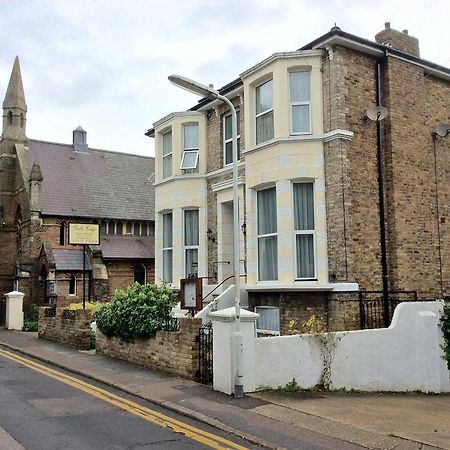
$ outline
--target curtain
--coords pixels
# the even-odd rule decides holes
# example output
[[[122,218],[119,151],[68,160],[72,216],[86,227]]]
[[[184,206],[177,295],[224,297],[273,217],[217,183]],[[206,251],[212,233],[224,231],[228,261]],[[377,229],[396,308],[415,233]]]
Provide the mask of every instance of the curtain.
[[[295,183],[293,187],[294,201],[294,214],[295,230],[314,230],[314,210],[313,187],[313,183]]]
[[[311,97],[310,92],[310,71],[302,71],[300,72],[290,72],[290,98],[291,102],[301,102],[310,101]]]
[[[314,255],[314,241],[313,234],[297,234],[296,237],[297,268],[297,278],[315,278]]]
[[[310,132],[310,107],[309,103],[304,105],[292,105],[292,133],[306,133]]]
[[[163,281],[164,283],[168,283],[172,282],[172,249],[166,249],[168,250],[163,250]]]
[[[196,125],[185,125],[184,128],[184,149],[198,149],[199,147],[199,143],[198,145],[199,140],[198,125],[194,124]]]
[[[273,307],[255,307],[255,312],[259,314],[257,321],[257,330],[266,330],[278,332],[280,331],[280,321],[279,308]]]
[[[186,276],[188,277],[193,274],[197,274],[198,272],[198,249],[186,249]]]
[[[278,278],[277,261],[277,236],[271,236],[267,237],[260,237],[258,240],[258,257],[259,279],[260,281],[277,280]]]
[[[167,248],[172,247],[172,234],[173,236],[172,229],[172,213],[168,213],[163,215],[163,248]]]
[[[199,244],[199,210],[185,210],[185,246],[195,246]]]
[[[263,190],[257,192],[257,219],[258,235],[260,235],[258,239],[258,255],[259,281],[268,280],[274,280],[278,279],[277,262],[277,238],[276,234],[272,236],[261,236],[278,232],[277,231],[276,191],[275,187]]]
[[[273,111],[267,113],[256,118],[256,144],[257,144],[273,139],[274,133],[273,115]]]

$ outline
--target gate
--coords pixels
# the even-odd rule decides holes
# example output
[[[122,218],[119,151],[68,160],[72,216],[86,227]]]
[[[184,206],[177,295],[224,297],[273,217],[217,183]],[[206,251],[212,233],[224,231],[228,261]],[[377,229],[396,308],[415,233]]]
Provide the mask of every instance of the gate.
[[[199,330],[198,338],[199,346],[199,364],[197,374],[198,380],[202,383],[208,385],[213,385],[213,333],[212,324],[211,322],[202,326]]]
[[[385,328],[385,323],[390,323],[395,309],[398,304],[402,302],[413,301],[417,301],[417,291],[388,291],[388,305],[387,309],[388,315],[387,321],[385,322],[384,312],[384,304],[383,291],[360,291],[359,294],[360,318],[360,325],[361,329]]]

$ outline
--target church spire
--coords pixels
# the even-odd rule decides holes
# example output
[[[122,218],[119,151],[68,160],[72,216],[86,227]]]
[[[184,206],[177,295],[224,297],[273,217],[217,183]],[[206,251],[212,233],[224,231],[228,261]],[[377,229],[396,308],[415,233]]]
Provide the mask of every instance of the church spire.
[[[25,98],[20,67],[19,59],[16,55],[10,79],[3,104],[3,137],[18,140],[26,140],[26,119],[27,107],[25,102]]]

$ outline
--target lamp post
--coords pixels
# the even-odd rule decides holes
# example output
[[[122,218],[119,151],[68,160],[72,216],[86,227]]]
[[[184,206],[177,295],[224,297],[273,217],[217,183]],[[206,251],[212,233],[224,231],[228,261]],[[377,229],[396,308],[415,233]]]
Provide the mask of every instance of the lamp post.
[[[190,92],[212,100],[216,99],[221,101],[227,105],[231,111],[232,125],[232,148],[233,162],[232,167],[233,189],[233,250],[234,254],[233,261],[233,269],[235,289],[235,331],[234,335],[235,353],[235,371],[234,396],[237,398],[243,398],[243,384],[242,380],[243,352],[242,336],[240,324],[240,288],[239,247],[240,243],[239,238],[239,207],[238,203],[239,199],[238,186],[238,167],[237,162],[238,158],[237,149],[237,116],[235,107],[229,99],[219,93],[212,85],[208,86],[202,84],[195,81],[179,75],[172,75],[168,77],[173,84]]]

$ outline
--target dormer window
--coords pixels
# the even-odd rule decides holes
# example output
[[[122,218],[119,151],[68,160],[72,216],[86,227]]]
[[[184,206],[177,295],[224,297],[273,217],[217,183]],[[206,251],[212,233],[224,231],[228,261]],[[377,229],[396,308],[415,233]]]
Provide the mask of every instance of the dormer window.
[[[181,169],[185,170],[190,172],[187,173],[198,172],[199,146],[199,131],[198,124],[183,125],[183,154],[181,162]]]

